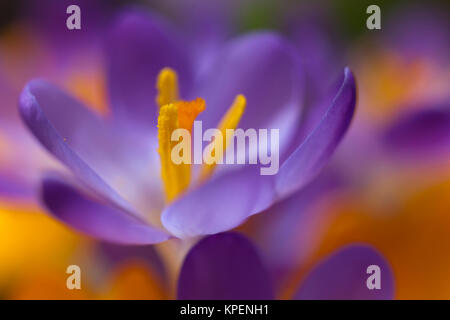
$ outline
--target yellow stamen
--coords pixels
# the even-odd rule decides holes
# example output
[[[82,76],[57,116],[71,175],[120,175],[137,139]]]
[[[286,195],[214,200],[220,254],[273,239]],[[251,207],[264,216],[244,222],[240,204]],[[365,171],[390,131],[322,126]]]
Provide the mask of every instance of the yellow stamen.
[[[246,99],[244,95],[237,95],[231,107],[227,111],[219,123],[218,128],[222,135],[223,139],[222,144],[223,148],[214,148],[214,152],[221,152],[221,154],[215,155],[218,159],[222,159],[225,152],[229,143],[233,137],[232,135],[228,136],[226,134],[226,129],[236,129],[241,119],[245,109],[246,105]],[[205,179],[211,175],[215,169],[216,163],[211,164],[205,164],[202,166],[201,179]],[[211,144],[219,144],[212,140]]]
[[[176,102],[179,98],[178,85],[178,80],[177,73],[172,69],[167,67],[162,69],[159,74],[157,78],[157,83],[156,87],[158,91],[158,95],[157,96],[156,101],[160,109],[164,105]]]
[[[161,173],[166,195],[167,201],[170,201],[186,190],[189,185],[191,176],[191,171],[190,164],[177,164],[172,161],[171,156],[172,149],[179,141],[171,141],[171,137],[174,130],[181,128],[185,129],[191,132],[193,123],[198,114],[205,109],[205,100],[199,98],[190,102],[181,101],[164,105],[160,109],[158,120],[158,135],[159,147],[158,151],[160,156],[161,166]]]

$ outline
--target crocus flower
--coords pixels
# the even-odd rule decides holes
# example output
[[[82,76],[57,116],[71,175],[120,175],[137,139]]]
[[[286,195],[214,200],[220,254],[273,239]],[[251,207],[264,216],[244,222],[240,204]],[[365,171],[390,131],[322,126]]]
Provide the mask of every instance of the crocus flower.
[[[112,117],[103,120],[93,114],[80,103],[56,87],[42,80],[33,80],[25,88],[20,96],[19,110],[26,125],[44,147],[71,170],[75,179],[51,175],[42,181],[42,202],[56,218],[78,230],[107,241],[129,244],[151,244],[165,241],[172,236],[186,238],[221,232],[234,228],[246,219],[301,188],[315,177],[335,149],[350,124],[355,105],[355,83],[351,70],[345,69],[342,83],[336,95],[318,124],[290,154],[284,154],[297,131],[301,112],[301,71],[298,66],[298,58],[289,43],[275,33],[262,32],[245,35],[230,42],[219,51],[208,67],[208,72],[197,78],[190,65],[193,57],[189,55],[189,48],[160,17],[130,11],[121,17],[108,40],[106,56],[108,71],[108,86]],[[192,124],[192,114],[203,109],[203,98],[207,109],[198,116],[206,129],[223,123],[224,115],[231,113],[241,128],[280,128],[280,148],[283,160],[278,174],[274,176],[261,176],[250,165],[235,170],[222,170],[201,183],[189,183],[190,168],[176,167],[167,160],[167,136],[164,130],[172,130],[182,121],[188,130]],[[159,213],[165,230],[158,227]],[[191,102],[184,102],[195,97],[202,97]],[[157,121],[158,107],[161,112]]]

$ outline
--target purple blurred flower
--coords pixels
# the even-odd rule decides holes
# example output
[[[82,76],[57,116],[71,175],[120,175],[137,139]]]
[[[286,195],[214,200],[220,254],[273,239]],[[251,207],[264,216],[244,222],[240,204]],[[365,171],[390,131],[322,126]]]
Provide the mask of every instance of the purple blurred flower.
[[[357,189],[361,190],[361,186],[378,177],[394,174],[409,170],[418,173],[423,169],[444,166],[449,162],[450,117],[450,100],[448,89],[449,48],[447,39],[449,35],[449,22],[441,8],[435,5],[413,4],[391,12],[386,20],[386,25],[390,32],[380,33],[376,38],[377,49],[369,48],[373,53],[365,50],[360,53],[360,66],[355,67],[359,75],[359,113],[335,157],[337,163],[349,182]],[[416,32],[410,32],[413,25]]]
[[[447,161],[450,157],[450,102],[422,105],[421,108],[413,108],[413,110],[402,114],[392,121],[392,123],[384,130],[382,138],[382,145],[387,153],[394,158],[400,159],[411,162],[418,161],[431,161],[438,162],[442,160]]]
[[[271,299],[275,297],[271,280],[256,247],[242,235],[235,233],[221,233],[203,239],[194,246],[185,258],[178,280],[177,299]],[[372,247],[360,243],[342,248],[325,259],[316,266],[312,270],[301,282],[293,298],[299,299],[392,299],[394,295],[394,282],[392,270],[386,260]],[[366,269],[373,264],[380,268],[381,288],[370,290],[367,286],[367,279],[370,275]]]
[[[110,4],[86,0],[71,1],[67,0],[45,0],[39,1],[26,1],[21,9],[23,19],[7,28],[0,42],[0,95],[2,102],[0,109],[0,142],[3,150],[0,163],[0,197],[28,201],[35,201],[35,191],[42,170],[51,168],[60,170],[61,166],[39,146],[25,129],[17,111],[17,98],[26,83],[34,77],[41,76],[69,88],[87,100],[100,100],[101,93],[91,95],[95,88],[101,88],[101,68],[98,61],[100,50],[99,41],[104,33],[105,19],[112,10]],[[83,15],[83,30],[72,32],[65,28],[66,8],[71,4],[77,4],[87,11]],[[97,110],[102,107],[95,103]]]
[[[33,80],[24,89],[20,98],[19,109],[24,122],[44,147],[71,170],[76,179],[69,180],[60,176],[47,176],[42,183],[42,201],[56,218],[78,230],[104,240],[127,244],[150,244],[164,241],[173,236],[183,238],[222,232],[236,227],[250,216],[260,212],[308,184],[319,172],[340,142],[351,121],[355,106],[355,82],[351,70],[345,69],[342,83],[333,100],[300,142],[293,138],[303,130],[300,126],[302,77],[295,51],[288,42],[275,33],[260,32],[242,36],[232,41],[216,52],[210,62],[207,71],[198,76],[195,69],[197,65],[191,44],[178,37],[173,29],[158,16],[132,11],[121,16],[108,38],[106,55],[111,118],[101,119],[56,87],[42,80]],[[164,207],[159,171],[159,161],[156,149],[156,77],[163,67],[170,67],[178,72],[181,97],[189,99],[199,96],[205,99],[208,108],[197,118],[203,121],[203,128],[215,127],[238,92],[247,96],[248,105],[240,124],[240,128],[280,128],[280,154],[285,158],[276,176],[261,176],[249,165],[236,170],[219,172],[206,182],[187,191],[173,202]],[[157,227],[160,211],[162,224],[167,231]]]
[[[428,4],[418,3],[414,3],[406,7],[400,7],[392,13],[387,22],[387,28],[391,31],[384,35],[387,45],[400,52],[408,59],[426,58],[434,60],[433,62],[443,67],[448,67],[448,61],[450,49],[448,39],[450,27],[448,16],[448,8],[438,3]],[[415,32],[410,32],[413,27]]]

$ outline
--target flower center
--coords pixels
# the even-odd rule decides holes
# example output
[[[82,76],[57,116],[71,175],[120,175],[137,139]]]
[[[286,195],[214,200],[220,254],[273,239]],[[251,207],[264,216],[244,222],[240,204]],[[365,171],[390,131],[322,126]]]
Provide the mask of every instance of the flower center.
[[[164,68],[159,73],[156,86],[158,93],[156,101],[159,108],[158,125],[158,151],[161,163],[161,175],[165,190],[166,200],[170,202],[186,190],[189,186],[191,179],[191,165],[183,163],[178,164],[171,160],[172,149],[176,146],[177,142],[172,140],[172,133],[177,129],[185,129],[191,132],[194,121],[197,117],[205,108],[205,102],[202,98],[198,98],[192,101],[184,101],[179,99],[178,80],[176,72],[169,68]],[[227,129],[235,129],[238,125],[246,106],[246,98],[242,95],[237,95],[234,102],[225,114],[219,123],[218,128],[222,133],[223,138],[222,141],[211,141],[209,147],[219,152],[225,150],[232,136],[227,136],[225,133]],[[201,179],[203,180],[209,177],[213,172],[216,165],[215,162],[207,161],[208,164],[203,165],[201,172]],[[222,154],[214,154],[214,159],[221,159],[223,156],[223,151]],[[215,148],[215,144],[221,144],[222,148]]]

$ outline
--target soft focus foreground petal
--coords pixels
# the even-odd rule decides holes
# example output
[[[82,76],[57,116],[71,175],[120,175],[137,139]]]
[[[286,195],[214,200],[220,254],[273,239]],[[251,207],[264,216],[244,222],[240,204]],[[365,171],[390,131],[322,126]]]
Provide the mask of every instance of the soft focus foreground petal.
[[[207,299],[218,300],[231,299],[235,300],[252,299],[273,299],[273,294],[270,282],[270,278],[264,267],[256,249],[244,236],[236,233],[225,233],[207,237],[203,239],[193,247],[186,257],[179,275],[177,299]]]
[[[164,210],[161,217],[164,227],[173,234],[181,238],[207,234],[212,234],[229,230],[239,225],[252,214],[262,211],[272,203],[274,196],[271,176],[260,176],[259,171],[252,168],[246,168],[215,177],[176,200]]]
[[[396,118],[383,134],[382,141],[386,151],[393,156],[407,161],[422,160],[429,160],[434,159],[439,160],[443,158],[447,160],[450,153],[450,105],[448,102],[442,105],[425,107],[405,113]]]
[[[34,80],[25,87],[20,97],[19,110],[23,120],[34,135],[45,148],[65,165],[71,169],[73,173],[89,186],[115,202],[122,207],[129,208],[129,204],[121,197],[99,176],[98,172],[104,172],[106,177],[106,168],[109,162],[107,158],[112,159],[115,153],[113,144],[117,145],[117,141],[103,122],[75,100],[71,98],[57,88],[44,81]]]
[[[302,75],[298,58],[292,46],[277,34],[268,32],[258,32],[242,36],[231,42],[220,51],[209,68],[210,72],[203,77],[198,85],[198,94],[206,100],[207,109],[197,118],[203,121],[204,128],[216,127],[220,120],[234,100],[236,94],[243,94],[247,100],[246,110],[238,126],[243,129],[253,128],[276,129],[280,129],[280,150],[292,137],[293,129],[297,127],[300,120],[302,92]]]
[[[333,254],[322,262],[312,270],[303,282],[294,297],[296,299],[317,299],[326,300],[345,299],[382,300],[393,299],[394,295],[394,281],[392,271],[388,263],[374,248],[364,245],[350,245]],[[381,282],[380,289],[369,289],[367,285],[368,279],[374,271],[367,272],[368,267],[374,265],[380,267],[380,276]]]
[[[54,217],[73,228],[84,233],[100,239],[111,242],[127,244],[138,244],[140,245],[158,243],[168,239],[169,235],[165,232],[140,221],[131,215],[107,203],[88,198],[68,184],[56,178],[47,177],[43,180],[41,194],[43,203]]]
[[[356,91],[355,80],[351,71],[347,67],[344,72],[344,79],[342,85],[332,103],[319,123],[307,137],[303,143],[296,149],[282,165],[278,174],[275,179],[275,185],[276,191],[279,197],[284,197],[299,189],[304,186],[316,176],[331,156],[343,137],[349,126],[354,113],[356,101]]]
[[[155,100],[157,95],[156,84],[157,75],[164,67],[170,67],[177,72],[180,85],[181,95],[184,96],[191,81],[188,60],[187,48],[181,44],[181,39],[177,39],[167,24],[159,17],[130,9],[119,17],[108,38],[107,51],[108,87],[113,114],[116,120],[130,122],[133,126],[141,124],[144,129],[156,130],[156,122],[158,109]]]

